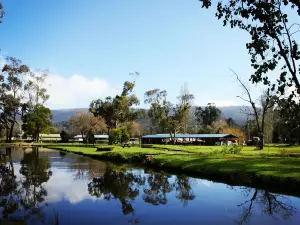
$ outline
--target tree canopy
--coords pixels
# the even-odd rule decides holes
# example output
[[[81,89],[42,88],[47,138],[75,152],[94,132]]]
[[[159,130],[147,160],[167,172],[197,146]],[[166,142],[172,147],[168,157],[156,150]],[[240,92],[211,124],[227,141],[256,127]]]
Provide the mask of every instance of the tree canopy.
[[[0,23],[2,23],[2,20],[4,16],[5,12],[4,11],[3,5],[0,1]]]
[[[221,111],[213,104],[209,103],[205,108],[199,107],[197,107],[195,113],[196,119],[199,124],[204,126],[206,129],[209,125],[210,127],[213,123],[214,122],[220,119],[221,115]]]
[[[22,64],[21,60],[11,57],[6,58],[7,63],[4,66],[0,75],[0,111],[1,127],[6,129],[7,133],[7,139],[9,142],[12,140],[13,132],[16,122],[17,115],[22,115],[24,107],[24,84],[23,79],[28,73],[30,71],[28,66]]]
[[[28,113],[23,116],[23,123],[22,127],[24,131],[27,135],[32,135],[35,140],[39,142],[39,137],[40,133],[49,133],[49,130],[52,124],[51,120],[53,116],[51,110],[48,108],[40,104],[39,104],[35,106],[33,110],[29,111]]]
[[[296,40],[295,34],[299,31],[299,24],[290,20],[288,12],[292,13],[296,11],[300,17],[300,2],[297,0],[264,0],[260,1],[246,0],[232,0],[228,1],[219,1],[217,5],[217,10],[216,17],[223,20],[223,26],[229,25],[232,28],[238,28],[247,32],[251,37],[251,41],[245,45],[251,57],[251,64],[255,72],[251,77],[253,83],[262,82],[274,91],[277,86],[278,93],[283,94],[290,87],[295,87],[298,94],[300,94],[299,69],[300,52],[299,45]],[[271,82],[268,76],[268,72],[275,70],[279,65],[281,68],[281,72],[275,83]],[[212,5],[212,0],[198,0],[207,8]],[[291,95],[296,96],[293,90]]]
[[[96,117],[102,117],[105,121],[109,134],[111,130],[117,128],[119,124],[124,122],[131,121],[135,114],[132,108],[132,106],[139,104],[139,100],[133,91],[135,86],[135,82],[126,81],[123,86],[123,89],[121,94],[114,97],[108,96],[104,100],[100,99],[95,100],[91,102],[89,110]]]

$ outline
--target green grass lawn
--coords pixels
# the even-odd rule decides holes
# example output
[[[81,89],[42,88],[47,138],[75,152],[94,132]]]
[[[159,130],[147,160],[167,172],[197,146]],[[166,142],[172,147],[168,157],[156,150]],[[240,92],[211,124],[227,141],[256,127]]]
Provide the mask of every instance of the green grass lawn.
[[[240,154],[242,155],[249,156],[262,156],[266,155],[271,156],[279,156],[290,155],[299,156],[300,158],[300,146],[275,145],[266,145],[263,150],[258,150],[253,146],[244,146]],[[153,147],[157,149],[162,149],[174,151],[186,152],[190,153],[207,154],[211,154],[216,150],[220,151],[225,147],[223,146],[190,146],[170,145],[154,145]]]
[[[132,161],[143,163],[143,161],[147,156],[151,155],[151,162],[158,167],[175,169],[196,174],[199,173],[227,173],[249,174],[257,176],[267,176],[279,179],[288,178],[300,181],[300,158],[292,157],[280,157],[280,149],[284,146],[271,146],[267,147],[262,151],[258,151],[253,147],[244,147],[240,155],[228,154],[207,154],[216,149],[222,149],[222,146],[189,146],[185,147],[181,146],[171,146],[167,145],[161,146],[153,146],[156,148],[142,148],[138,147],[124,148],[116,145],[112,151],[97,152],[95,147],[57,145],[43,145],[46,147],[90,156],[102,159],[121,159],[125,161]],[[287,149],[296,154],[300,154],[300,147],[290,147]]]

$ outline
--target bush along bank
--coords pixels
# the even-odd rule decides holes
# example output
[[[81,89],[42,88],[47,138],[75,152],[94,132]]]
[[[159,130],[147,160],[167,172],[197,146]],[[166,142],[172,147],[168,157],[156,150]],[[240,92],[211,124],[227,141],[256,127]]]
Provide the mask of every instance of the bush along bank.
[[[218,155],[201,156],[194,154],[182,154],[178,152],[167,151],[143,148],[130,148],[115,147],[112,151],[102,152],[97,152],[95,148],[88,148],[48,146],[50,148],[78,154],[94,158],[95,159],[119,162],[124,163],[132,163],[136,165],[148,167],[158,170],[164,170],[173,173],[183,173],[190,176],[207,179],[214,181],[226,183],[235,186],[246,186],[266,189],[272,192],[295,195],[300,197],[300,192],[299,188],[300,182],[300,159],[294,158],[273,157],[271,158],[255,156],[242,156],[230,154],[226,155]]]

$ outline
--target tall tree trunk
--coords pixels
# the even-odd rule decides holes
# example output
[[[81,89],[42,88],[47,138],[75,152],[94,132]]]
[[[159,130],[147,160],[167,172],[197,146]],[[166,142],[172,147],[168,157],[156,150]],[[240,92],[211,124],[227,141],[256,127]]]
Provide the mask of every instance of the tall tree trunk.
[[[11,124],[9,134],[8,142],[11,143],[12,142],[13,132],[14,127],[15,123],[14,120]],[[14,119],[15,121],[15,116]]]
[[[260,140],[257,145],[258,150],[263,150],[264,146],[264,135],[262,132],[259,136]]]
[[[9,142],[9,127],[7,125],[6,132],[6,142]]]

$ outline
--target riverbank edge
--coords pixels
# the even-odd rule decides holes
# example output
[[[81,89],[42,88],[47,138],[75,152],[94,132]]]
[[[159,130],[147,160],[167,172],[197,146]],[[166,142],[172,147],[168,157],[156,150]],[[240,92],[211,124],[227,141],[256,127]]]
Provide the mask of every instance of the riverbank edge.
[[[127,158],[123,155],[119,153],[114,153],[113,155],[101,154],[90,154],[78,151],[71,151],[61,147],[49,146],[44,146],[42,147],[64,152],[71,153],[88,157],[98,160],[132,164],[134,166],[140,168],[150,168],[155,171],[159,172],[163,171],[177,175],[185,175],[190,176],[194,178],[206,179],[215,182],[222,183],[233,186],[246,186],[259,189],[264,189],[274,193],[289,195],[300,197],[300,180],[298,179],[277,177],[273,176],[259,175],[255,173],[247,171],[240,172],[240,171],[235,172],[231,172],[215,170],[208,170],[204,167],[198,167],[196,172],[192,167],[188,168],[184,168],[173,165],[156,156],[160,155],[151,155],[141,154],[133,155]]]

